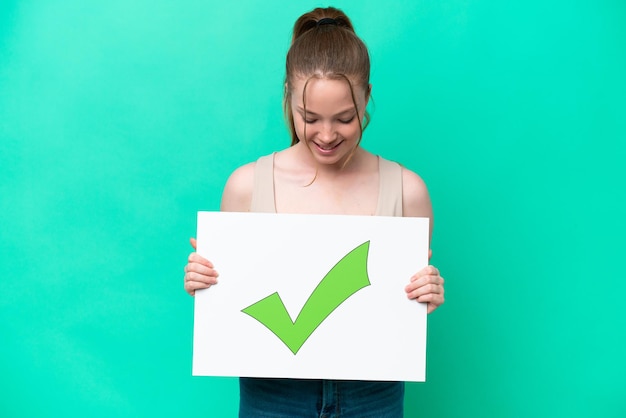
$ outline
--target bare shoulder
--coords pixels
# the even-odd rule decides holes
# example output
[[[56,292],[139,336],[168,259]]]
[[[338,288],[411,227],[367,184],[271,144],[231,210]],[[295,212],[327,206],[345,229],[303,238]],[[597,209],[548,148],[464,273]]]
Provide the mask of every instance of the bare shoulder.
[[[404,167],[402,169],[402,180],[403,184],[402,188],[403,202],[403,212],[404,216],[423,217],[428,217],[432,220],[433,214],[431,201],[426,184],[420,176],[414,172]]]
[[[233,172],[228,179],[223,192],[221,204],[221,211],[246,212],[250,210],[254,185],[254,172],[256,163],[252,162],[240,167]]]

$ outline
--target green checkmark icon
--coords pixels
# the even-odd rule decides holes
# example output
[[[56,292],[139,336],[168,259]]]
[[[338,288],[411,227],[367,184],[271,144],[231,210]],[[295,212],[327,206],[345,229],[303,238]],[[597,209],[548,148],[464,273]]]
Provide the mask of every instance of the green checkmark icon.
[[[367,270],[367,259],[370,241],[366,241],[351,251],[340,260],[324,277],[306,301],[295,321],[291,319],[280,296],[276,292],[242,310],[265,326],[277,336],[295,355],[320,324],[341,304],[360,289],[370,285]]]

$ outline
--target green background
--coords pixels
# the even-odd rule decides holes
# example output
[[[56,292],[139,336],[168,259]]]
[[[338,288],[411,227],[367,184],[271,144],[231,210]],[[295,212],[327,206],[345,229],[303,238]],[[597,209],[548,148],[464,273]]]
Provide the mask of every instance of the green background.
[[[90,417],[235,416],[238,398],[237,379],[191,377],[193,301],[182,289],[183,271],[198,210],[216,210],[227,175],[238,166],[289,144],[281,110],[284,59],[294,20],[318,2],[96,1],[4,1],[0,7],[0,411],[2,417],[86,416]],[[373,120],[364,137],[364,147],[417,171],[428,183],[435,209],[434,262],[447,280],[446,305],[429,317],[427,383],[407,385],[406,408],[408,417],[626,417],[626,316],[623,311],[626,159],[626,4],[623,0],[553,1],[542,0],[356,1],[334,2],[348,13],[372,52]]]

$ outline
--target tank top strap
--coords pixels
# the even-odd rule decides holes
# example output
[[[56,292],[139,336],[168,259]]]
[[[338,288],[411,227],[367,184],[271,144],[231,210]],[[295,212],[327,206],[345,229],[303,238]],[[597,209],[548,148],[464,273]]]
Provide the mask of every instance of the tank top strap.
[[[273,170],[274,166],[274,153],[266,156],[261,157],[256,161],[254,175],[254,185],[250,212],[267,212],[276,213],[275,201],[274,180]]]
[[[379,195],[376,215],[381,216],[403,216],[402,201],[402,168],[398,163],[387,160],[379,156]]]

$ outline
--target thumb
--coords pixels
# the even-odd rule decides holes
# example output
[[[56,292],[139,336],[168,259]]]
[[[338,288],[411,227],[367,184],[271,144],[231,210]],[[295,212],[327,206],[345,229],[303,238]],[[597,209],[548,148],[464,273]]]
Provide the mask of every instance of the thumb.
[[[197,248],[197,243],[196,239],[192,237],[191,239],[190,237],[190,243],[194,250],[198,249]]]
[[[432,256],[432,249],[429,249],[428,254],[428,260],[430,260]],[[195,246],[194,247],[195,249]]]

